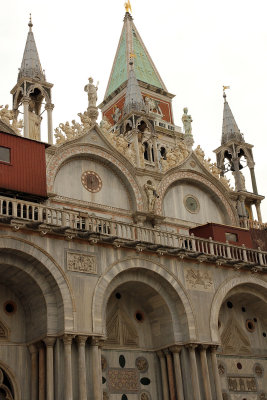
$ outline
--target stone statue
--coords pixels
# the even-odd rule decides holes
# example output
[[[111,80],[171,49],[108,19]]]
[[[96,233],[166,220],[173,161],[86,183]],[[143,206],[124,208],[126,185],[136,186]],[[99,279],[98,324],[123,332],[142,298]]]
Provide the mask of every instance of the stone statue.
[[[10,126],[10,121],[14,119],[14,112],[11,110],[9,110],[9,106],[7,105],[6,104],[4,108],[2,104],[2,106],[0,106],[0,118],[3,122],[4,123],[8,126]]]
[[[233,171],[232,173],[234,177],[235,181],[235,189],[236,191],[241,190],[246,191],[245,180],[245,178],[242,172],[240,170],[238,171]],[[238,186],[238,176],[239,174],[239,179],[240,189]]]
[[[89,116],[86,111],[83,113],[79,113],[77,114],[80,118],[82,124],[84,128],[84,129],[88,129],[92,126],[92,122]]]
[[[56,139],[56,144],[58,145],[64,143],[66,140],[66,138],[59,128],[56,128],[55,131],[55,135],[54,135]]]
[[[117,123],[119,120],[122,114],[120,108],[115,105],[115,109],[113,115],[112,113],[112,118],[115,123]]]
[[[160,196],[158,196],[154,185],[153,185],[151,180],[148,180],[146,184],[144,184],[145,193],[146,193],[148,201],[148,209],[149,211],[153,211],[154,207],[155,199]]]
[[[84,87],[84,91],[88,93],[88,106],[91,107],[96,107],[97,98],[98,82],[96,87],[93,83],[93,78],[90,77],[88,80],[89,80],[89,83]]]
[[[185,134],[190,135],[192,135],[192,128],[191,124],[193,121],[191,115],[188,115],[188,110],[186,107],[183,109],[184,113],[182,117],[183,127],[184,125],[184,130]]]

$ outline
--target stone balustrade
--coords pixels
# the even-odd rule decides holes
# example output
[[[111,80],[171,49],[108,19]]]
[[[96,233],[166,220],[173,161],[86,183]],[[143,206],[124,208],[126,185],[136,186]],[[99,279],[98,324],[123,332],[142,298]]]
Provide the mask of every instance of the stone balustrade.
[[[227,263],[231,264],[237,268],[242,267],[256,268],[255,273],[257,268],[267,266],[267,253],[258,249],[249,249],[244,246],[237,246],[227,243],[218,242],[211,239],[205,239],[193,236],[183,235],[160,229],[149,228],[133,224],[113,220],[95,216],[82,212],[66,210],[58,208],[0,196],[0,222],[17,224],[21,223],[28,228],[37,229],[45,228],[55,233],[71,232],[73,237],[88,238],[93,235],[100,237],[107,242],[124,241],[124,245],[133,246],[137,246],[162,253],[166,252],[173,255],[196,257],[201,261],[212,261],[219,265]]]

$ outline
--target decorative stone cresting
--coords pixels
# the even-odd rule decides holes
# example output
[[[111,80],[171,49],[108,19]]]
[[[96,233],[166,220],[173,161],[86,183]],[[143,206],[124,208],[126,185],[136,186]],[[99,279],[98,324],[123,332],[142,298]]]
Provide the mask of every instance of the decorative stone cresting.
[[[232,223],[235,225],[237,221],[231,206],[227,200],[224,195],[214,184],[209,181],[204,177],[191,172],[184,171],[180,171],[170,175],[165,178],[160,184],[157,190],[159,197],[155,202],[155,209],[157,214],[160,215],[162,214],[163,210],[162,211],[164,197],[166,192],[171,184],[175,182],[183,179],[187,179],[199,182],[210,188],[217,196],[223,204],[226,209],[226,211],[230,218]]]
[[[47,188],[48,192],[53,192],[53,186],[56,175],[60,167],[67,159],[76,155],[82,154],[95,155],[101,158],[109,161],[117,167],[127,179],[130,184],[135,196],[136,201],[136,205],[137,211],[143,211],[143,202],[141,193],[139,188],[134,178],[123,164],[114,157],[108,153],[103,150],[87,146],[88,145],[83,146],[75,144],[54,155],[49,161],[47,167]]]

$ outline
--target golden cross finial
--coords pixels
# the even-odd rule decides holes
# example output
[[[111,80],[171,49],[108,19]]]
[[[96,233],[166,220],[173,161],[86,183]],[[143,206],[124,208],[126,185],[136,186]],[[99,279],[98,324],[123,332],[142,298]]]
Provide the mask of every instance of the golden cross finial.
[[[125,2],[124,7],[125,5],[125,9],[127,13],[131,12],[132,14],[132,10],[130,0],[127,0],[127,2]]]

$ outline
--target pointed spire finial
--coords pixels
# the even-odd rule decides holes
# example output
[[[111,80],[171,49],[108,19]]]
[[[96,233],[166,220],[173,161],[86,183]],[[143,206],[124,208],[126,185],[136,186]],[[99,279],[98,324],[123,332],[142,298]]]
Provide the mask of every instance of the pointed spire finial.
[[[30,33],[32,31],[32,27],[33,27],[31,14],[30,12],[29,24],[28,22],[29,29]]]

